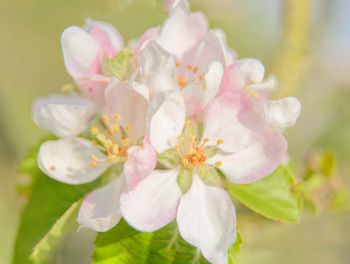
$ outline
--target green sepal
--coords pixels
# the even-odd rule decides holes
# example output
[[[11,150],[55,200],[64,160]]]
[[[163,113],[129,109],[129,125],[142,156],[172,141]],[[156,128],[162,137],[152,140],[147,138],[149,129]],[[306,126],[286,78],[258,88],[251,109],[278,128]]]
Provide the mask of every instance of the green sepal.
[[[125,49],[120,52],[114,57],[113,58],[105,57],[102,64],[102,71],[104,75],[111,77],[115,77],[119,79],[120,80],[126,80],[129,78],[135,67],[135,59],[134,54],[131,50],[127,49]]]
[[[201,166],[196,170],[202,181],[206,184],[212,186],[220,187],[224,187],[225,186],[223,181],[221,173],[214,167],[212,166],[204,165],[202,166]]]
[[[175,149],[173,148],[172,148],[165,151],[158,155],[158,163],[165,168],[172,169],[176,168],[177,167],[181,164],[181,159],[179,155]]]
[[[192,171],[188,169],[184,168],[182,168],[179,173],[177,178],[177,182],[182,192],[182,193],[186,193],[190,188],[192,184]]]

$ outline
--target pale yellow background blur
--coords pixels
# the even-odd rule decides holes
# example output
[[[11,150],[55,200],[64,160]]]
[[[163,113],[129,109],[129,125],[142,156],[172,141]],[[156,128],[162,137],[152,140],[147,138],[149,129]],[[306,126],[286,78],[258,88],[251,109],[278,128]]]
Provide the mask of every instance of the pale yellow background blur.
[[[127,40],[140,34],[148,27],[159,24],[163,21],[165,14],[159,1],[153,0],[20,0],[0,0],[0,263],[9,263],[19,217],[19,210],[24,200],[16,194],[16,183],[21,179],[17,171],[17,163],[27,148],[45,133],[33,125],[31,118],[31,104],[36,97],[59,91],[63,84],[71,81],[64,67],[60,45],[60,34],[68,25],[83,25],[85,17],[113,23]],[[303,114],[297,126],[288,131],[291,157],[297,167],[301,167],[306,154],[312,150],[333,149],[339,162],[338,173],[349,182],[350,132],[350,2],[346,0],[313,0],[310,11],[311,29],[308,36],[309,42],[305,59],[302,64],[307,69],[295,95],[300,98],[303,104]],[[250,227],[243,231],[244,241],[242,263],[253,264],[289,263],[328,264],[350,263],[350,214],[329,214],[315,216],[306,214],[299,225],[285,225],[267,220],[262,223],[251,221]],[[240,57],[255,57],[262,60],[269,70],[276,69],[275,64],[281,54],[277,53],[281,47],[286,11],[283,4],[288,0],[192,0],[193,9],[203,10],[208,16],[212,27],[221,27],[226,31],[230,46],[237,51]],[[80,248],[76,247],[65,248],[65,261],[56,263],[75,263],[73,256],[82,253]]]

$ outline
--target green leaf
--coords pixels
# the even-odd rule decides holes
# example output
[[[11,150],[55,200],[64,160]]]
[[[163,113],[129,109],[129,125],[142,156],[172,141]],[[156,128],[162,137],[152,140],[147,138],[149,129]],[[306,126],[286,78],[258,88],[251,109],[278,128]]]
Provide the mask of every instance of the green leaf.
[[[80,202],[76,202],[61,216],[51,228],[48,232],[34,247],[30,256],[30,260],[34,263],[45,263],[50,255],[52,249],[59,243],[60,239],[64,233],[68,230],[73,219],[76,220],[77,211],[80,205]]]
[[[301,215],[303,206],[302,199],[290,170],[290,169],[284,166],[280,166],[270,175],[258,181],[251,184],[234,184],[227,181],[227,188],[232,197],[239,201],[247,207],[264,216],[278,221],[293,223],[298,221]]]
[[[22,213],[14,250],[13,263],[18,264],[33,263],[46,263],[44,261],[59,239],[66,227],[66,223],[69,219],[70,214],[73,213],[74,204],[81,199],[99,183],[99,180],[84,185],[74,186],[61,183],[51,179],[40,171],[36,165],[36,157],[40,143],[37,146],[31,149],[21,164],[21,171],[31,174],[33,181],[31,188],[31,195],[27,204]]]
[[[204,259],[198,250],[181,238],[177,229],[175,221],[160,230],[152,233],[140,232],[132,228],[123,219],[116,227],[109,231],[104,233],[98,233],[95,243],[95,251],[93,255],[93,264],[119,264],[123,263],[144,264],[206,264],[210,263]],[[229,264],[236,264],[236,255],[239,250],[240,245],[242,241],[240,233],[238,232],[237,241],[229,250]]]
[[[239,263],[238,258],[239,260],[239,255],[240,249],[243,243],[242,235],[239,229],[237,227],[237,236],[235,244],[228,250],[228,264],[235,264]]]
[[[118,53],[115,57],[111,59],[107,57],[104,58],[102,66],[102,70],[105,76],[116,77],[120,80],[125,80],[129,77],[133,70],[135,62],[134,61],[134,56],[133,52],[127,49],[124,49],[124,50]]]
[[[186,263],[201,264],[208,263],[195,248],[190,245],[181,238],[177,230],[175,221],[157,232],[151,233],[140,232],[135,230],[122,220],[117,226],[108,232],[103,233],[99,233],[95,242],[95,251],[93,255],[93,264],[117,264],[122,263],[145,264],[173,264],[177,263],[186,264]]]

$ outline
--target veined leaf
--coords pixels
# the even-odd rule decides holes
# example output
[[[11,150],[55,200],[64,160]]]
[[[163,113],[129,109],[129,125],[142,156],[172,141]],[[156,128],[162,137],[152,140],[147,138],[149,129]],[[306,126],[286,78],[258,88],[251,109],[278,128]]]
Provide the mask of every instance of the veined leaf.
[[[140,232],[132,228],[123,219],[116,227],[109,231],[104,233],[99,233],[95,242],[95,251],[93,255],[93,264],[123,264],[127,263],[140,264],[200,264],[209,263],[203,257],[197,249],[183,240],[178,232],[175,221],[160,230],[152,233]],[[236,245],[241,243],[241,238],[238,234],[237,243],[229,250],[229,254],[235,254],[240,249]],[[229,256],[229,263],[234,264],[233,257]]]
[[[35,245],[30,256],[30,260],[34,263],[42,264],[40,263],[46,263],[51,251],[58,243],[61,237],[69,227],[71,220],[76,218],[77,211],[79,207],[80,203],[76,202],[59,218],[51,228],[47,234]]]
[[[266,217],[284,222],[289,222],[293,223],[298,221],[302,212],[302,199],[300,194],[297,189],[294,179],[289,168],[281,165],[270,175],[258,181],[251,184],[234,184],[227,181],[227,185],[228,191],[234,199],[236,199],[249,208]]]

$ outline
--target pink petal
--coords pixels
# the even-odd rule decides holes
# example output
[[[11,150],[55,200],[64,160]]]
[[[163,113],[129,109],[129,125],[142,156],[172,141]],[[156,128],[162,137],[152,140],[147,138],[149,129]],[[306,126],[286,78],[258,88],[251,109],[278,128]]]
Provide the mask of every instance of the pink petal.
[[[202,40],[205,36],[208,30],[208,23],[206,17],[200,12],[190,13],[186,13],[181,10],[176,10],[170,14],[168,18],[163,25],[159,39],[157,41],[162,47],[172,54],[181,59],[186,52],[193,47]]]
[[[117,224],[121,218],[120,206],[119,202],[120,196],[123,191],[125,187],[125,182],[123,174],[116,179],[102,187],[88,194],[82,203],[80,208],[78,217],[78,221],[82,227],[90,228],[98,232],[104,232],[109,230]]]
[[[85,28],[89,33],[100,45],[100,52],[109,56],[110,58],[114,56],[123,49],[124,45],[123,39],[121,35],[113,25],[101,21],[97,21],[89,19],[86,21]]]
[[[64,60],[68,73],[76,80],[84,76],[88,76],[95,73],[94,71],[95,65],[94,67],[95,62],[99,55],[100,49],[99,43],[86,32],[82,29],[75,26],[71,26],[65,30],[62,34],[61,38],[61,42]]]
[[[100,75],[92,75],[87,77],[83,77],[77,80],[77,82],[82,91],[89,97],[99,104],[102,104],[104,101],[105,89],[109,82],[110,78]]]
[[[133,83],[126,81],[121,82],[113,78],[106,89],[105,99],[106,103],[106,107],[105,112],[112,117],[116,114],[120,114],[120,122],[124,127],[129,126],[128,134],[132,145],[133,144],[144,136],[146,132],[146,114],[148,107],[148,100],[145,96],[143,92],[138,89],[138,86],[134,86]]]
[[[177,179],[178,171],[172,170],[166,170],[164,171],[154,171],[147,177],[137,185],[135,189],[121,196],[121,211],[123,216],[128,223],[135,228],[141,231],[152,232],[161,228],[171,222],[175,218],[179,199],[182,195],[177,183]]]
[[[220,169],[230,181],[239,184],[247,184],[258,180],[270,174],[280,165],[283,160],[287,150],[287,142],[283,136],[277,133],[265,133],[260,139],[252,145],[233,154],[222,153],[218,153],[207,162],[213,164],[217,161],[221,161],[222,163]]]
[[[177,222],[181,236],[189,243],[201,250],[205,258],[212,263],[227,263],[227,249],[233,244],[236,239],[236,223],[235,210],[232,202],[226,191],[220,188],[206,185],[201,181],[197,175],[194,175],[192,185],[189,191],[181,197],[177,215]]]
[[[203,138],[209,138],[209,144],[214,145],[219,138],[225,142],[218,147],[227,152],[235,152],[250,146],[261,134],[265,128],[265,122],[263,110],[260,104],[256,104],[250,96],[244,92],[240,91],[231,91],[223,94],[218,97],[211,103],[207,107],[204,112],[204,123]]]
[[[153,146],[149,142],[148,138],[145,138],[142,146],[134,146],[128,149],[128,159],[124,166],[124,174],[126,178],[127,184],[129,190],[133,189],[136,185],[152,172],[156,165],[157,161],[157,154]]]

